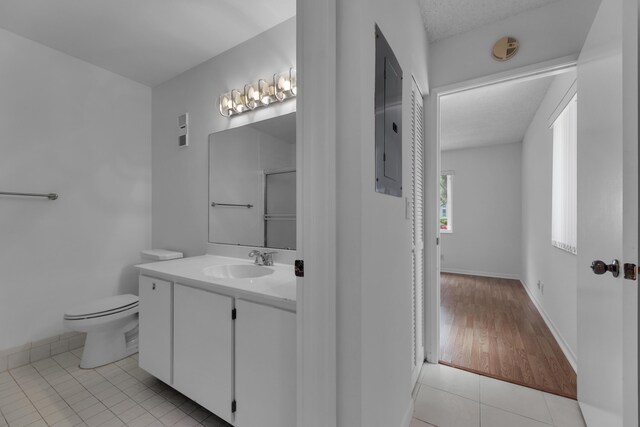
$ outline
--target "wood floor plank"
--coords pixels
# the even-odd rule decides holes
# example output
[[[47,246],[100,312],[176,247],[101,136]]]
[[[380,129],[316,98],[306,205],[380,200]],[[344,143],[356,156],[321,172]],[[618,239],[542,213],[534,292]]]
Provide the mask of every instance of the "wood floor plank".
[[[555,394],[576,399],[576,374],[550,331],[520,282],[515,280],[443,273],[441,277],[441,363]]]

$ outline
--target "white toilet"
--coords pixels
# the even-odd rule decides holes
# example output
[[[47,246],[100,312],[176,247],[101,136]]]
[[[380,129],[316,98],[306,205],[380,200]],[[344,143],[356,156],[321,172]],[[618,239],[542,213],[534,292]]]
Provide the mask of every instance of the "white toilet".
[[[68,310],[64,316],[64,328],[88,334],[87,335],[80,364],[80,368],[93,368],[111,363],[132,355],[138,351],[138,297],[130,294],[124,294],[95,300]],[[146,250],[141,252],[142,262],[154,262],[182,258],[182,253],[163,250]]]

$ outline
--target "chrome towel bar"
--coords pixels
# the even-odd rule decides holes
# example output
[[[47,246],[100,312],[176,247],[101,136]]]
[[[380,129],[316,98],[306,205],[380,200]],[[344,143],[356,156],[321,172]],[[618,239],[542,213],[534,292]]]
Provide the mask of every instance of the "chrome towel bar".
[[[211,205],[213,207],[219,206],[234,207],[240,207],[251,208],[254,206],[251,204],[236,204],[220,203],[212,202]]]
[[[9,196],[16,196],[35,197],[39,197],[46,198],[50,200],[55,200],[58,198],[58,194],[54,193],[43,194],[39,193],[32,193],[10,192],[0,192],[0,195]]]

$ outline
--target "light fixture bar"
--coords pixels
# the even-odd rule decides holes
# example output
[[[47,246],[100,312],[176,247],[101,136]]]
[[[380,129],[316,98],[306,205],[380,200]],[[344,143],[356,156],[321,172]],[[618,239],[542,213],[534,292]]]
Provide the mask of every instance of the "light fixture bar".
[[[293,66],[288,72],[278,73],[274,75],[270,82],[261,78],[257,83],[249,83],[245,85],[243,89],[234,89],[219,96],[218,102],[220,114],[225,117],[229,117],[240,114],[246,111],[251,111],[261,107],[265,107],[277,101],[282,102],[297,95],[297,79],[296,70]]]

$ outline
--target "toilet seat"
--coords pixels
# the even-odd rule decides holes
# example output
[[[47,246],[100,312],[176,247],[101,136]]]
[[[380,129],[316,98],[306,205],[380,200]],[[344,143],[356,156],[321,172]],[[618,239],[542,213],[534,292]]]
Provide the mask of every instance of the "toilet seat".
[[[114,315],[131,311],[138,312],[139,297],[129,294],[124,294],[105,298],[93,301],[89,303],[77,306],[67,311],[64,316],[64,320],[78,320],[91,319]]]

